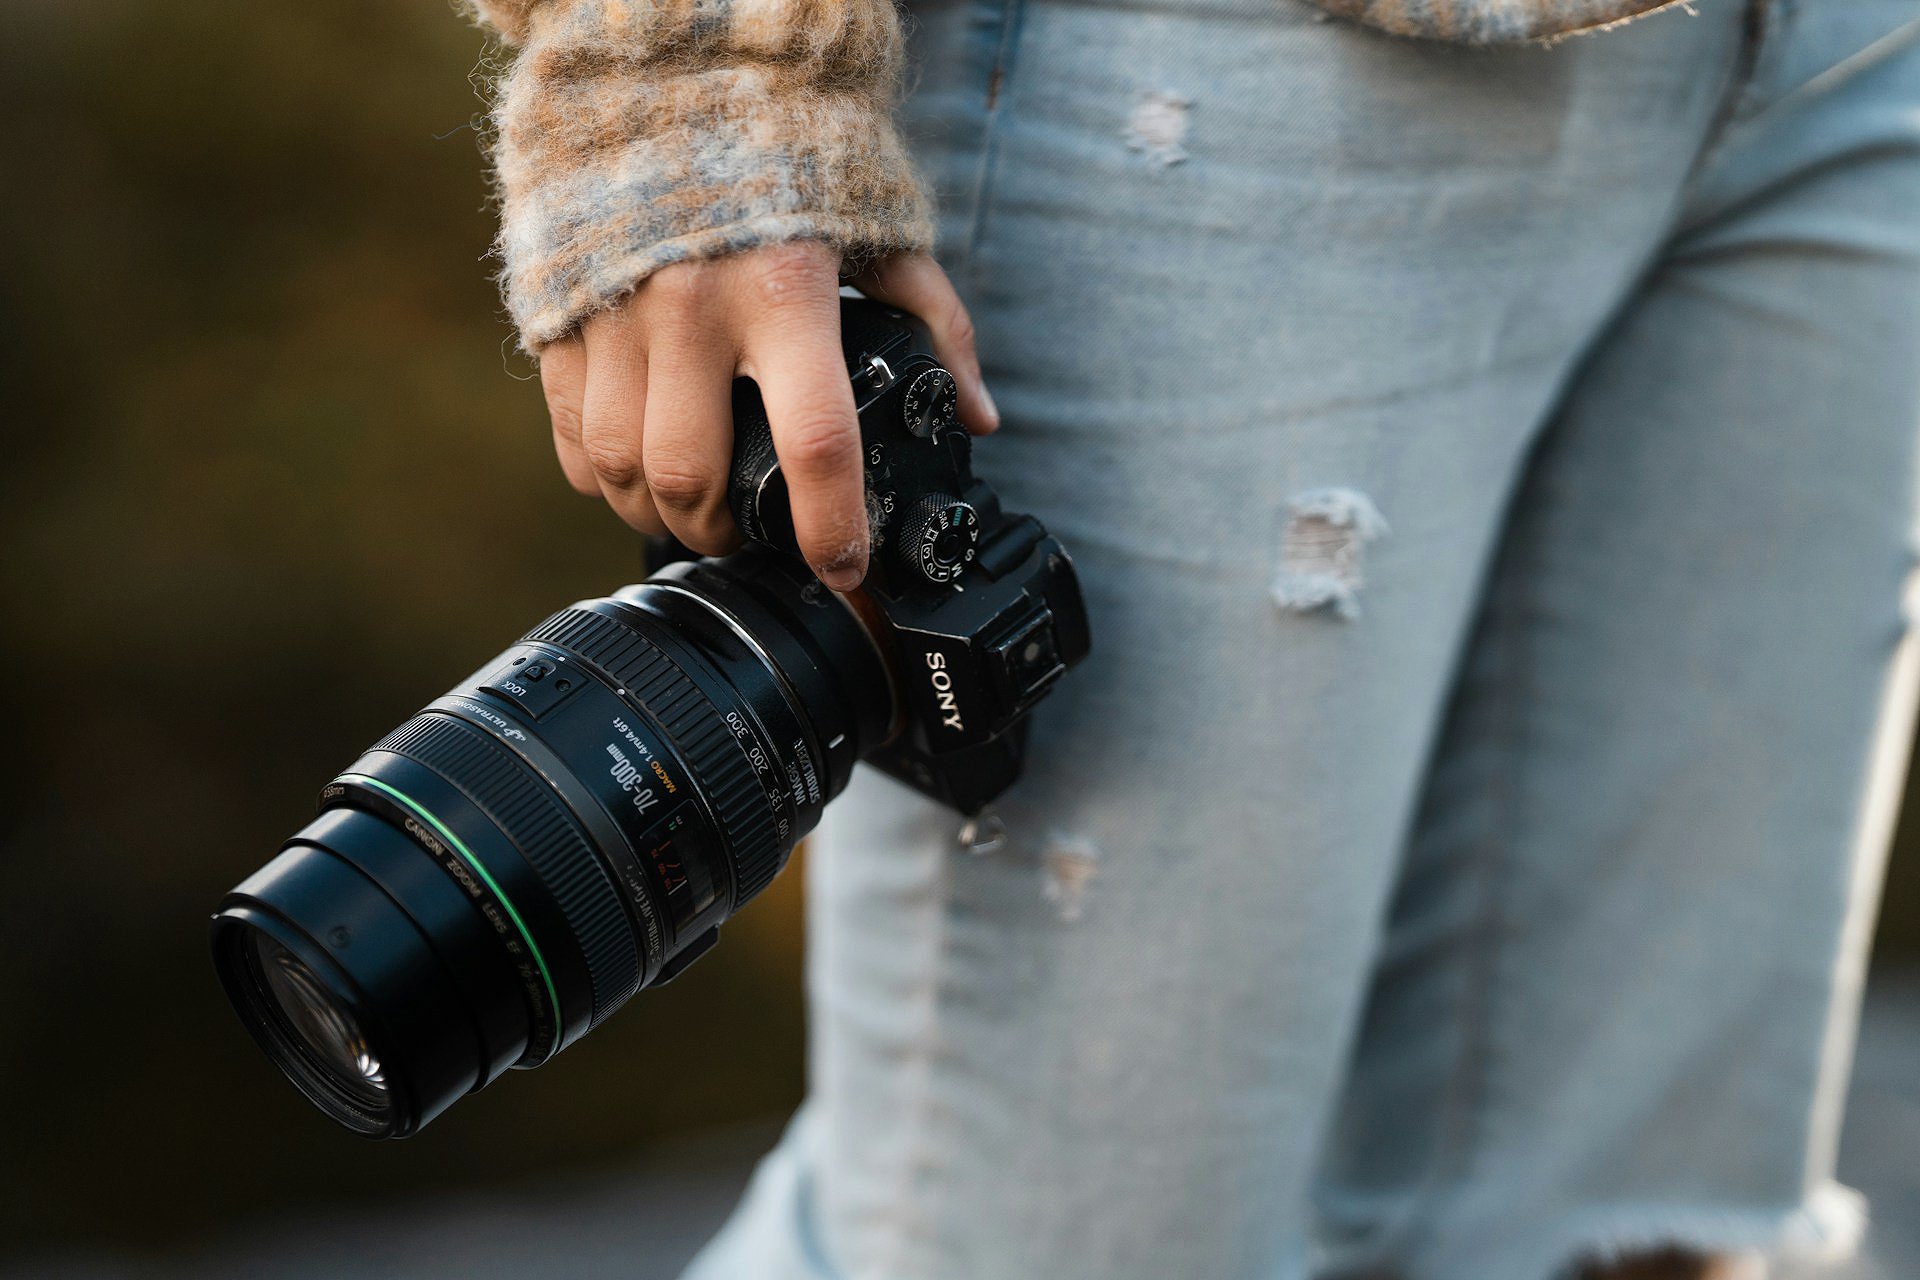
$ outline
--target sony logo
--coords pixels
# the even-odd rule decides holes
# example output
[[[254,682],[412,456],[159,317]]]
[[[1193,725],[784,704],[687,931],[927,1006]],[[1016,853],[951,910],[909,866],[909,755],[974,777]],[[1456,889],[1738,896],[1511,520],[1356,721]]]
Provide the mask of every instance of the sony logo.
[[[940,722],[956,731],[964,731],[951,676],[947,668],[947,661],[945,653],[931,652],[926,655],[926,663],[930,670],[930,679],[935,695],[936,706],[944,713]]]

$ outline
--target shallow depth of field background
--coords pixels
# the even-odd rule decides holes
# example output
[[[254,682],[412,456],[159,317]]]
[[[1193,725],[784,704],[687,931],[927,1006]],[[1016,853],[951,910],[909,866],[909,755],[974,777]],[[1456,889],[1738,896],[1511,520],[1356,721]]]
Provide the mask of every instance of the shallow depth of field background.
[[[415,709],[557,606],[640,576],[639,540],[560,481],[532,368],[514,352],[484,258],[493,226],[476,131],[484,42],[443,0],[337,0],[302,6],[243,0],[0,0],[0,421],[4,421],[5,709],[13,764],[0,829],[0,1106],[0,1258],[50,1249],[174,1250],[284,1217],[616,1170],[688,1131],[785,1112],[801,1094],[799,876],[790,874],[724,933],[723,945],[671,988],[638,1000],[543,1072],[512,1074],[409,1143],[373,1146],[333,1130],[268,1067],[226,1009],[205,956],[204,918],[214,901],[306,818],[321,783]],[[1920,954],[1920,867],[1897,851],[1879,962]]]
[[[667,1133],[790,1109],[800,1093],[798,878],[790,875],[725,932],[724,945],[677,985],[635,1003],[544,1072],[514,1073],[421,1141],[373,1146],[333,1131],[263,1061],[226,1008],[206,958],[204,919],[216,899],[306,819],[323,782],[394,725],[556,607],[641,577],[639,540],[559,481],[532,367],[514,352],[484,260],[493,224],[473,120],[482,37],[437,0],[329,0],[326,4],[0,0],[0,420],[5,420],[6,734],[12,745],[0,897],[0,1253],[69,1243],[163,1245],[330,1200],[376,1201],[631,1159]]]

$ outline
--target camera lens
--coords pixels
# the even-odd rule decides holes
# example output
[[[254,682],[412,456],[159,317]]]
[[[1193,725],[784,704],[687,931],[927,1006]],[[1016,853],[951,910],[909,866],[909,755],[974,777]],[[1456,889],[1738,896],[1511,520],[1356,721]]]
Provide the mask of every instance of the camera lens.
[[[246,1028],[306,1096],[340,1124],[368,1136],[406,1136],[510,1067],[539,1066],[644,987],[668,980],[711,945],[721,924],[768,884],[860,758],[888,736],[896,714],[885,662],[862,621],[791,558],[749,549],[725,560],[682,563],[616,595],[563,609],[364,754],[323,790],[319,815],[224,900],[214,919],[215,966]]]
[[[328,1077],[366,1107],[384,1107],[388,1093],[380,1063],[354,1019],[324,988],[309,966],[266,934],[252,935],[250,959],[257,977],[275,1002],[272,1014],[282,1029],[328,1073]]]

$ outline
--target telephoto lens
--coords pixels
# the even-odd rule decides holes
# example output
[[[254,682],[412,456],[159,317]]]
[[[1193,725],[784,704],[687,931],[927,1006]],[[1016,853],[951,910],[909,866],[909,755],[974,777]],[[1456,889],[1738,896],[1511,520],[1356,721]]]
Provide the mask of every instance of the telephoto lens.
[[[952,419],[950,382],[917,321],[861,300],[846,302],[842,318],[877,522],[875,568],[863,590],[844,597],[823,589],[792,550],[783,483],[752,384],[736,388],[734,505],[753,545],[724,559],[678,561],[633,587],[560,610],[372,748],[323,788],[319,814],[221,902],[211,925],[215,969],[241,1021],[277,1066],[332,1120],[368,1137],[406,1137],[510,1067],[540,1066],[643,988],[670,980],[713,945],[721,925],[770,883],[862,759],[960,811],[972,814],[1019,776],[1028,711],[1089,647],[1084,608],[1067,553],[1032,517],[1009,514],[970,469],[968,440]]]
[[[719,924],[769,883],[863,750],[881,742],[893,717],[886,668],[856,616],[772,554],[748,552],[726,562],[677,564],[663,577],[563,611],[363,755],[324,790],[322,811],[273,861],[230,893],[214,922],[215,961],[231,998],[260,1043],[309,1098],[342,1124],[371,1136],[404,1136],[509,1066],[538,1066],[646,985],[663,981],[711,944]]]

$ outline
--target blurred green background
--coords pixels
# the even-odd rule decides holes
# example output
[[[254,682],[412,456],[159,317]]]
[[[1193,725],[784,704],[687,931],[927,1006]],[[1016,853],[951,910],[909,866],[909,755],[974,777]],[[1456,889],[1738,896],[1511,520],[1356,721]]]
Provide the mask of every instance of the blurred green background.
[[[790,1109],[801,1087],[798,875],[789,875],[727,931],[726,944],[673,987],[635,1003],[547,1070],[511,1077],[414,1142],[372,1146],[332,1130],[266,1066],[225,1008],[205,957],[204,916],[221,892],[261,862],[310,810],[319,784],[419,705],[555,607],[639,576],[639,541],[560,482],[531,366],[515,353],[484,260],[493,225],[474,119],[483,110],[484,40],[437,0],[336,0],[302,7],[244,0],[0,0],[0,356],[5,376],[6,711],[15,761],[0,835],[7,877],[0,903],[0,1099],[0,1251],[86,1244],[164,1249],[299,1207],[381,1201],[619,1165],[678,1132]],[[1920,887],[1896,857],[1882,956],[1920,953]]]
[[[0,2],[0,361],[4,361],[6,642],[17,675],[5,703],[15,761],[5,810],[0,1049],[0,1253],[77,1241],[161,1245],[323,1200],[379,1200],[632,1158],[666,1133],[789,1109],[800,1095],[798,876],[787,875],[681,983],[635,1003],[546,1071],[514,1074],[417,1142],[373,1146],[330,1130],[261,1059],[224,1005],[205,955],[206,912],[309,814],[321,783],[425,701],[558,606],[641,577],[639,539],[560,481],[532,368],[515,352],[484,260],[493,226],[476,132],[483,38],[436,0],[336,0],[300,7],[238,0]]]

